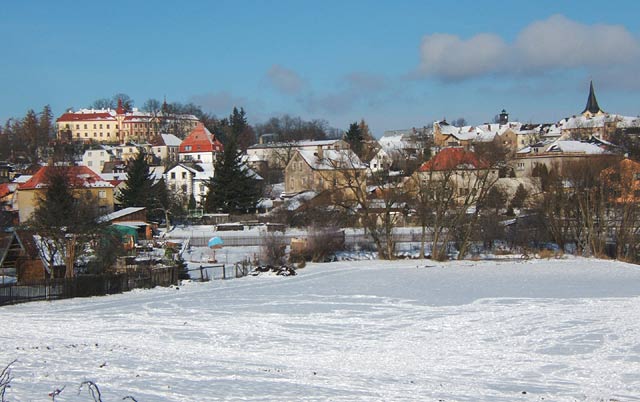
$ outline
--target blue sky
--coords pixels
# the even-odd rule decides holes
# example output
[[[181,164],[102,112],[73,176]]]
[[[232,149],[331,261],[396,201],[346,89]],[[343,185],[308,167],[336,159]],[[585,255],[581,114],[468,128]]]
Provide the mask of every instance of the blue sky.
[[[347,128],[349,122],[364,118],[378,137],[386,130],[425,125],[436,119],[465,117],[469,123],[485,123],[503,108],[519,121],[548,122],[581,112],[586,101],[589,80],[593,78],[601,107],[609,112],[635,116],[640,114],[640,34],[638,20],[640,5],[637,1],[581,2],[543,1],[528,2],[486,1],[272,1],[120,1],[98,2],[48,1],[5,1],[0,9],[0,121],[50,104],[57,116],[67,108],[87,107],[93,100],[122,92],[130,95],[139,107],[149,98],[195,103],[221,117],[228,114],[233,106],[243,106],[253,124],[283,113],[326,120],[334,127]]]

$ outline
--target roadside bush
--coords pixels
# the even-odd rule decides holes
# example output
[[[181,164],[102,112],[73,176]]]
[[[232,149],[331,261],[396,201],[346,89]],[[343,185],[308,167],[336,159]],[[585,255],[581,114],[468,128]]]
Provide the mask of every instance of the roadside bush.
[[[263,244],[261,252],[261,259],[264,264],[277,266],[282,265],[286,262],[286,240],[283,234],[279,232],[267,232],[263,238]]]

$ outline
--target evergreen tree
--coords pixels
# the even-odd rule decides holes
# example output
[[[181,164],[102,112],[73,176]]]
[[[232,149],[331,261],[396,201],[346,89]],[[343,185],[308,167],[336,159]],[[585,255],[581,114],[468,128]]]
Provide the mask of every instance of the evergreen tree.
[[[350,146],[353,152],[360,157],[364,149],[363,142],[364,139],[360,125],[356,122],[350,124],[349,130],[345,133],[345,140]]]
[[[511,201],[510,206],[514,208],[522,208],[528,196],[528,193],[523,184],[520,184],[517,189]]]
[[[49,141],[55,134],[53,123],[53,114],[49,105],[45,105],[40,115],[38,123],[38,141],[40,146],[46,145]]]
[[[30,157],[35,157],[38,146],[38,139],[39,125],[37,115],[31,108],[27,113],[23,120],[22,125],[22,141],[24,141],[27,148],[27,151]]]
[[[95,202],[87,192],[84,197],[74,193],[71,184],[69,167],[64,166],[48,167],[46,180],[47,186],[43,196],[39,200],[34,212],[26,226],[31,230],[42,237],[39,246],[47,257],[47,263],[50,267],[60,258],[67,263],[67,273],[72,272],[73,264],[86,249],[85,245],[99,237],[105,225],[98,222],[99,212]],[[67,259],[72,255],[71,262]]]
[[[146,159],[146,153],[141,149],[134,160],[130,160],[127,170],[127,179],[124,187],[116,197],[117,201],[124,207],[146,207],[148,215],[152,207],[153,209],[154,197],[153,193],[154,187],[154,181]]]
[[[234,136],[230,136],[226,143],[222,156],[218,158],[215,164],[215,171],[214,176],[208,183],[208,193],[205,202],[205,211],[210,212],[241,213],[246,213],[255,208],[260,196],[260,191],[255,178],[250,175],[246,167],[241,160],[242,153],[238,150]]]

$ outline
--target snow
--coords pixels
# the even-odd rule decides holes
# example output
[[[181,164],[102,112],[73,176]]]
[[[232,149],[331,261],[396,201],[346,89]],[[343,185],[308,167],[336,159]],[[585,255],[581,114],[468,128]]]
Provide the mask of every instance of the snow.
[[[563,140],[561,141],[557,141],[552,144],[547,148],[546,152],[552,152],[575,153],[581,153],[593,155],[596,154],[603,154],[607,152],[596,145],[589,143],[579,141],[569,140]]]
[[[438,263],[426,260],[340,262],[329,264],[309,264],[294,277],[261,276],[131,292],[119,295],[0,307],[0,366],[14,360],[12,385],[6,396],[11,401],[47,400],[47,393],[66,385],[57,401],[87,401],[86,390],[78,396],[77,387],[84,380],[94,381],[101,389],[103,400],[116,401],[129,394],[142,401],[267,400],[337,400],[568,401],[640,400],[640,271],[636,266],[610,261],[573,259],[518,262],[472,262]]]
[[[142,211],[146,208],[144,207],[128,207],[121,210],[119,210],[103,216],[99,219],[101,223],[102,222],[109,222],[122,217]]]

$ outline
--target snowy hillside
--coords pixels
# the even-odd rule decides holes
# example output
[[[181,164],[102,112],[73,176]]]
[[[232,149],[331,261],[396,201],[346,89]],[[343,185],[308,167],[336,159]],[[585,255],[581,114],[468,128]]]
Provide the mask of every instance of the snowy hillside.
[[[104,401],[117,401],[130,394],[140,401],[281,400],[574,401],[640,401],[640,267],[597,260],[574,259],[522,262],[491,262],[373,261],[310,264],[294,277],[261,276],[140,291],[105,297],[33,303],[0,308],[0,367],[15,359],[12,387],[6,394],[10,401],[45,401],[49,392],[66,385],[57,401],[91,401],[86,389],[78,396],[78,385],[88,379],[99,385]]]

